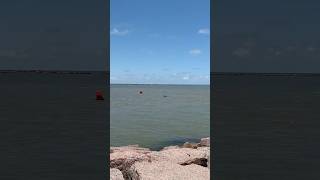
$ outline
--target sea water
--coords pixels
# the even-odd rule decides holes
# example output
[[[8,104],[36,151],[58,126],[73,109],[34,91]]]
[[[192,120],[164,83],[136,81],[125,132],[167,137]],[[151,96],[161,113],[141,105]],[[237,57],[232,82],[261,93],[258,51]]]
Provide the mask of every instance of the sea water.
[[[111,146],[121,146],[133,144],[137,144],[144,147],[154,148],[156,149],[164,146],[181,144],[186,141],[196,141],[203,137],[208,137],[210,133],[210,89],[209,85],[111,85],[110,98],[110,134]]]

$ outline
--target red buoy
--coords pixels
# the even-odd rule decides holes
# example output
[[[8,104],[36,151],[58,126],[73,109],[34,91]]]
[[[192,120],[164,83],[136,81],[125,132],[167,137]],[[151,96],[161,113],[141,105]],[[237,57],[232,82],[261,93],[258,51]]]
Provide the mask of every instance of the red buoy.
[[[104,100],[104,98],[101,92],[102,91],[97,90],[96,93],[96,100]]]

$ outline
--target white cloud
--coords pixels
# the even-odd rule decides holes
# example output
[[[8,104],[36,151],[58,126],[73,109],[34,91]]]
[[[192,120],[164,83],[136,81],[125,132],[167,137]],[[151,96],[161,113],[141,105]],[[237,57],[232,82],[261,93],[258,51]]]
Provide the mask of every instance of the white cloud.
[[[198,55],[202,53],[200,49],[192,49],[188,52],[193,55]]]
[[[206,28],[202,28],[204,29],[200,29],[198,30],[198,34],[200,34],[209,35],[210,33],[210,29]]]
[[[173,73],[140,73],[142,74],[137,73],[133,73],[129,74],[125,73],[115,74],[111,74],[110,81],[111,79],[111,84],[137,84],[189,84],[209,84],[210,79],[209,78],[208,74],[195,74],[191,72],[177,72]]]
[[[191,78],[189,76],[185,76],[181,79],[185,80],[189,80]]]
[[[201,75],[197,75],[197,78],[202,79],[210,79],[210,75],[203,74]]]
[[[128,34],[129,32],[130,31],[126,29],[124,30],[120,30],[117,28],[113,28],[110,32],[111,35],[123,36]]]

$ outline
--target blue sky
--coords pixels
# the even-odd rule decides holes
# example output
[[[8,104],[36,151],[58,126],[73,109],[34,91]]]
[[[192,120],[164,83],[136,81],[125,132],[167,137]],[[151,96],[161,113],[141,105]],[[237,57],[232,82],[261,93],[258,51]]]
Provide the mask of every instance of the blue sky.
[[[110,30],[111,42],[110,40],[111,50],[110,59],[111,83],[150,84],[209,84],[210,64],[210,0],[111,0],[111,17]]]

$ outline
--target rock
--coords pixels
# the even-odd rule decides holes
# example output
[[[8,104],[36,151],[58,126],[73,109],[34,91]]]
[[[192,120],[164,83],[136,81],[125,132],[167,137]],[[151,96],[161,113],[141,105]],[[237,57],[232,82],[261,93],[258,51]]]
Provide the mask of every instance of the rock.
[[[197,144],[193,143],[185,142],[187,143],[184,143],[182,147],[187,148],[191,148],[196,149],[198,147]]]
[[[207,168],[211,169],[210,168],[210,153],[208,153],[206,157],[207,161]]]
[[[150,157],[148,154],[152,152],[147,148],[142,148],[137,145],[129,145],[131,146],[115,147],[111,147],[110,152],[110,167],[119,169],[122,173],[124,178],[127,179],[127,171],[131,166],[133,164],[136,162],[143,161],[150,161]]]
[[[200,143],[195,144],[186,142],[182,147],[176,146],[172,146],[166,147],[159,151],[152,151],[148,148],[144,148],[134,145],[119,147],[110,147],[110,167],[113,174],[112,178],[119,178],[137,180],[160,179],[178,179],[209,179],[210,155],[210,138],[203,138]]]
[[[133,165],[132,165],[128,171],[128,173],[129,179],[136,180],[176,180],[209,180],[210,176],[209,169],[195,164],[183,166],[181,165],[169,162],[162,161],[160,162],[137,162]]]
[[[207,164],[206,159],[210,153],[210,148],[208,147],[200,147],[196,149],[186,148],[169,149],[158,151],[160,152],[154,151],[149,154],[151,158],[150,160],[153,161],[166,161],[178,164],[185,164],[183,165],[190,164],[198,164],[204,166],[208,166],[205,164]]]
[[[117,152],[132,151],[130,150],[139,151],[150,151],[150,149],[146,148],[139,147],[138,145],[130,145],[126,146],[116,147],[111,147],[110,150],[111,153]]]
[[[201,147],[210,147],[210,137],[206,137],[208,138],[202,138],[199,144]]]
[[[176,149],[180,148],[180,147],[176,145],[174,146],[170,146],[164,147],[161,151],[169,149]]]
[[[141,161],[148,160],[150,159],[150,156],[147,155],[152,152],[147,148],[142,148],[135,145],[130,145],[132,146],[114,147],[112,147],[110,151],[110,167],[112,168],[116,168],[122,171],[123,170],[127,169],[129,167],[134,163],[137,161]]]
[[[111,168],[110,171],[110,180],[124,180],[123,176],[120,170],[119,170],[115,168]]]

